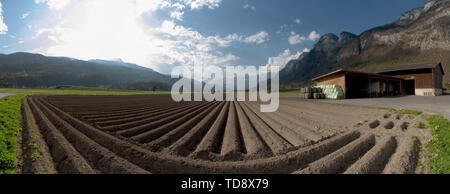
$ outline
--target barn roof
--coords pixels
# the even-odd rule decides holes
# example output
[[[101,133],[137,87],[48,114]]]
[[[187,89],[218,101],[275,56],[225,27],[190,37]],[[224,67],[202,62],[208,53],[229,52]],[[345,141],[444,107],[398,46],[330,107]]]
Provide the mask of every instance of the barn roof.
[[[377,73],[384,73],[402,71],[411,70],[428,69],[432,69],[437,67],[438,66],[439,66],[443,74],[445,74],[441,63],[423,63],[419,64],[415,64],[401,65],[389,67],[384,69]]]

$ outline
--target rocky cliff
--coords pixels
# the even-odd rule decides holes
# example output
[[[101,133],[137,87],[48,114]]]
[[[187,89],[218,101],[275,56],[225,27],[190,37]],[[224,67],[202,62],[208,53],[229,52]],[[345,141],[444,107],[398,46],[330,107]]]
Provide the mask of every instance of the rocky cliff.
[[[289,62],[280,74],[282,84],[293,87],[310,83],[311,78],[335,69],[342,68],[372,72],[388,66],[399,65],[407,63],[430,62],[435,62],[442,61],[444,65],[445,70],[450,73],[450,0],[428,0],[424,6],[410,11],[402,15],[398,20],[393,23],[371,29],[359,35],[355,35],[348,32],[344,32],[337,36],[333,34],[325,34],[311,50],[309,53],[304,53],[297,59]],[[445,76],[444,81],[444,85],[450,86],[450,76]]]

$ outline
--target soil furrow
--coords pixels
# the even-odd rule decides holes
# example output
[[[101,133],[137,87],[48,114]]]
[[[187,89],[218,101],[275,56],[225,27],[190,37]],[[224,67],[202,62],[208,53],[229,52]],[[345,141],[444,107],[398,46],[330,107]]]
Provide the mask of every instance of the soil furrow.
[[[336,174],[344,172],[347,168],[357,160],[375,145],[375,135],[366,135],[348,145],[333,153],[309,165],[304,169],[300,170],[294,173],[303,174]]]
[[[208,132],[200,142],[193,153],[191,155],[192,158],[196,158],[209,159],[209,154],[214,153],[220,153],[220,148],[222,144],[223,138],[228,117],[228,115],[231,104],[232,103],[228,102],[224,105],[224,107],[219,114]]]
[[[182,156],[186,156],[193,152],[198,144],[204,139],[208,137],[204,135],[210,131],[217,131],[220,126],[221,122],[215,123],[216,119],[218,121],[223,120],[222,124],[225,119],[221,118],[218,118],[218,115],[225,117],[225,112],[228,108],[224,108],[229,104],[225,102],[223,102],[215,108],[208,114],[197,124],[191,129],[182,137],[170,146],[168,148],[170,152]],[[210,138],[209,142],[213,143],[214,138]],[[217,124],[214,127],[213,124]]]
[[[286,126],[286,122],[282,123],[280,123],[282,118],[275,115],[268,115],[263,113],[259,113],[255,104],[251,103],[244,103],[247,105],[274,130],[290,143],[295,146],[298,147],[304,146],[308,144],[312,144],[311,140],[308,139],[308,136],[304,136],[299,134],[295,132],[290,127]],[[318,135],[317,137],[316,135],[317,139],[321,139]],[[319,140],[313,139],[317,142]]]
[[[133,115],[129,115],[112,118],[106,118],[101,120],[95,121],[90,120],[99,126],[104,127],[122,124],[123,123],[127,123],[137,121],[156,116],[161,115],[167,113],[177,112],[185,110],[196,106],[189,106],[182,108],[178,107],[172,108],[167,107],[163,109],[159,109],[141,113]]]
[[[107,174],[112,174],[116,173],[125,174],[144,174],[148,173],[148,172],[140,168],[117,156],[113,153],[101,146],[96,143],[74,128],[69,124],[65,121],[60,118],[53,112],[43,105],[37,99],[36,103],[49,117],[49,118],[62,133],[66,138],[83,156],[86,159],[97,169],[102,173]]]
[[[231,101],[228,114],[228,118],[226,123],[225,130],[223,136],[223,140],[221,148],[219,153],[223,156],[225,160],[235,160],[239,159],[241,155],[247,152],[245,149],[244,143],[241,139],[242,133],[241,135],[241,130],[238,121],[236,110],[236,103]]]
[[[420,142],[417,137],[404,137],[399,140],[399,145],[392,156],[390,160],[383,171],[384,174],[414,174],[415,172],[419,157]]]
[[[95,174],[96,172],[74,147],[68,143],[68,141],[55,127],[35,104],[30,97],[30,104],[34,111],[36,116],[37,122],[45,137],[46,141],[48,145],[53,158],[56,163],[56,167],[59,173],[80,174]]]
[[[142,143],[147,143],[147,146],[151,147],[153,151],[154,149],[158,150],[169,146],[177,141],[189,131],[195,131],[204,127],[208,127],[206,122],[202,122],[207,115],[210,114],[214,115],[219,113],[220,109],[223,105],[223,103],[214,103],[214,105],[209,107],[206,109],[200,112],[193,117],[190,116],[190,119],[184,122],[184,120],[182,125],[177,124],[177,127],[171,128],[173,129],[156,139],[149,141],[148,136],[139,136],[140,139],[134,139]],[[199,126],[196,124],[203,124],[203,126]]]
[[[183,115],[175,115],[162,120],[157,121],[153,122],[133,128],[120,131],[116,133],[120,135],[142,143],[142,142],[146,143],[151,141],[163,135],[169,131],[173,130],[176,126],[180,125],[193,117],[197,114],[209,108],[216,103],[209,103],[195,110],[190,111]]]
[[[262,119],[254,112],[248,108],[245,104],[246,103],[240,103],[241,106],[246,114],[250,120],[250,121],[260,136],[269,147],[275,155],[279,155],[287,152],[292,150],[294,147],[287,141],[279,135],[276,131],[266,124],[266,122]]]
[[[246,154],[250,156],[251,157],[263,157],[267,156],[272,155],[267,146],[259,136],[251,124],[248,117],[247,116],[238,102],[235,103],[235,104],[237,115],[238,122],[240,127],[246,151]]]
[[[302,131],[308,131],[313,134],[316,134],[323,138],[325,138],[330,137],[335,135],[339,132],[338,128],[340,128],[332,124],[328,125],[329,122],[321,121],[323,120],[319,117],[323,117],[323,115],[318,115],[314,117],[307,115],[313,113],[309,112],[305,114],[299,114],[297,110],[291,107],[286,106],[279,109],[280,110],[275,113],[283,117],[288,118],[292,118],[295,122],[295,123],[300,129],[299,133]]]
[[[22,113],[23,117],[22,142],[22,147],[23,159],[21,164],[21,174],[53,174],[57,173],[56,167],[54,166],[54,162],[46,142],[37,125],[29,104],[28,98],[24,98],[23,103]]]
[[[378,174],[382,172],[386,164],[391,156],[394,152],[396,148],[396,142],[395,138],[391,136],[392,137],[386,137],[379,142],[360,159],[348,169],[343,173],[348,174]]]
[[[145,128],[158,126],[167,123],[191,112],[209,105],[209,103],[205,103],[203,104],[197,105],[188,109],[184,111],[180,112],[175,111],[162,114],[157,116],[144,119],[128,123],[110,126],[109,127],[105,127],[103,128],[107,131],[115,132],[113,131],[122,131],[121,134],[135,134],[134,131],[138,131],[145,130]]]
[[[92,117],[88,118],[85,116],[79,117],[90,122],[105,122],[113,120],[117,120],[130,118],[130,117],[134,119],[137,117],[141,116],[144,114],[159,112],[163,113],[179,109],[185,109],[185,108],[193,106],[197,104],[194,104],[183,106],[178,105],[174,104],[175,105],[159,106],[153,106],[144,110],[140,111],[136,111],[124,112],[107,115],[106,115],[99,117]]]

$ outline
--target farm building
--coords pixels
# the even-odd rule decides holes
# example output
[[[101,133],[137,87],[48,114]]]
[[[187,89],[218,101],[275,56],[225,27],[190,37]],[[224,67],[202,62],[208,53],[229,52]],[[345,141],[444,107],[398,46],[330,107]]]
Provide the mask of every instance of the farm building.
[[[341,87],[344,93],[343,98],[351,99],[352,98],[361,98],[378,97],[402,95],[436,96],[438,95],[442,95],[443,89],[442,80],[444,73],[441,63],[436,63],[434,64],[418,64],[399,66],[389,68],[377,73],[367,73],[354,71],[350,71],[341,69],[315,78],[313,80],[318,86],[327,85],[336,85]]]
[[[435,96],[442,95],[443,91],[443,75],[445,74],[441,63],[429,63],[427,64],[416,64],[392,67],[384,70],[382,72],[378,72],[378,74],[386,75],[404,79],[405,87],[403,88],[407,89],[414,88],[414,94],[412,90],[410,91],[405,91],[411,94],[422,96]]]

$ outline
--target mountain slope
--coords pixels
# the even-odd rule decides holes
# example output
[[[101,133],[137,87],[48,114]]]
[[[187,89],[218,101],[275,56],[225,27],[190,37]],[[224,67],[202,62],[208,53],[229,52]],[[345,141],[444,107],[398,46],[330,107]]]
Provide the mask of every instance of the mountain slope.
[[[113,61],[103,60],[95,59],[96,60],[91,60],[87,61],[90,62],[103,65],[112,66],[127,67],[140,70],[147,71],[156,72],[152,69],[148,68],[137,65],[132,63],[128,63],[124,62],[120,59],[112,60]]]
[[[364,32],[360,35],[356,35],[346,32],[341,33],[339,37],[333,34],[327,34],[322,37],[309,53],[302,54],[298,59],[290,61],[280,73],[281,83],[287,87],[296,87],[300,85],[310,84],[312,78],[319,75],[336,69],[343,68],[369,72],[375,72],[386,67],[396,65],[401,65],[407,63],[432,62],[442,61],[446,72],[450,72],[450,0],[428,0],[424,7],[415,9],[404,14],[396,21],[390,24],[383,26],[374,28]],[[450,75],[444,76],[444,85],[450,88]]]
[[[142,67],[132,64],[118,65],[119,62],[97,61],[92,62],[60,57],[47,57],[39,54],[21,53],[15,53],[8,55],[0,55],[0,87],[31,87],[29,88],[56,86],[59,85],[71,85],[95,87],[108,85],[113,86],[120,86],[125,89],[129,85],[139,83],[154,83],[158,86],[162,84],[166,87],[174,82],[168,75],[164,75],[147,68]]]

